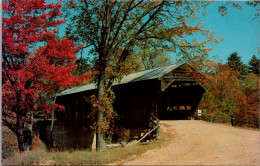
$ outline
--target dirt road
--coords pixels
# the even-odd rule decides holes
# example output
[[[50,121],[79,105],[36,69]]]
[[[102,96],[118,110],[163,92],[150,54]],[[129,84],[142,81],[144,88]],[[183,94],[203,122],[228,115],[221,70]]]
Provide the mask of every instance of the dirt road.
[[[122,165],[260,165],[260,131],[237,128],[221,124],[211,123],[200,121],[191,120],[189,121],[161,121],[161,129],[171,135],[170,138],[170,143],[163,147],[148,151],[140,156]]]

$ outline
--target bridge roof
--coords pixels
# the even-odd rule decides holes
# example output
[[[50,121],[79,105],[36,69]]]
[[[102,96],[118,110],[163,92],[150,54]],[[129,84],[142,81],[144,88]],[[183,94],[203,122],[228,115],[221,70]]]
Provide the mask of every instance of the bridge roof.
[[[115,81],[112,86],[129,83],[134,82],[142,81],[146,80],[157,79],[168,73],[173,70],[179,67],[184,64],[188,64],[186,63],[176,63],[178,64],[174,64],[166,66],[155,68],[148,70],[146,70],[130,74],[129,74],[125,76],[120,81]],[[71,94],[97,89],[97,86],[93,83],[89,84],[88,84],[75,87],[66,90],[57,95],[57,96],[61,96]]]

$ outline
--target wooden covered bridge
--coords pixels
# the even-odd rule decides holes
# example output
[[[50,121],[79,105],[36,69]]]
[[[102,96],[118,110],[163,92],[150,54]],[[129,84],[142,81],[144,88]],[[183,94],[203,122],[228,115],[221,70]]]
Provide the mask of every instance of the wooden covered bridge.
[[[151,119],[157,118],[163,120],[192,119],[198,106],[204,92],[206,91],[200,83],[195,79],[194,75],[196,71],[187,63],[182,63],[180,64],[175,64],[143,71],[127,75],[128,76],[123,77],[120,83],[114,83],[112,87],[113,91],[115,92],[116,98],[113,106],[119,117],[117,125],[129,131],[128,138],[138,137],[144,131],[152,127],[151,123]],[[59,94],[56,100],[56,103],[61,104],[65,106],[65,111],[55,113],[55,124],[69,124],[70,127],[75,126],[76,128],[87,127],[91,124],[89,119],[90,105],[84,98],[98,92],[95,84],[88,84],[66,90]]]

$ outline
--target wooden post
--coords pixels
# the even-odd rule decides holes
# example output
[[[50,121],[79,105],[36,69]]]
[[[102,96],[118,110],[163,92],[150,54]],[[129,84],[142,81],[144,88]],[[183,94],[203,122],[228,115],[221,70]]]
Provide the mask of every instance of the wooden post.
[[[231,125],[234,126],[233,115],[231,115],[230,119],[231,117]]]
[[[144,139],[146,137],[152,132],[160,126],[157,126],[154,128],[143,136],[143,137],[136,142],[130,143],[126,145],[126,147],[134,145],[138,143]]]
[[[96,151],[96,133],[94,133],[93,138],[93,140],[91,149],[92,151]]]
[[[156,106],[156,121],[158,128],[156,130],[156,139],[160,138],[159,137],[160,132],[159,134],[160,131],[158,130],[160,129],[158,116],[157,115],[157,104]]]

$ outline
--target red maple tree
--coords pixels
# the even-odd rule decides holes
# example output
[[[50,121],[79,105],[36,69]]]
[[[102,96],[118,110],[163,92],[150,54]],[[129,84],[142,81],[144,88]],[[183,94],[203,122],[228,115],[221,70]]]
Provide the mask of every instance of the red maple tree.
[[[53,110],[62,110],[63,106],[55,104],[53,101],[54,96],[65,88],[69,88],[79,83],[84,79],[89,79],[91,75],[74,76],[71,72],[77,68],[74,61],[77,52],[82,46],[76,46],[74,42],[67,39],[59,40],[55,39],[56,33],[54,27],[65,22],[64,18],[59,20],[61,3],[51,3],[47,4],[45,0],[4,0],[2,4],[3,10],[2,41],[2,101],[3,106],[2,117],[2,121],[16,134],[19,146],[19,150],[22,151],[32,148],[32,141],[33,137],[32,130],[32,123],[33,117],[36,113],[43,112],[49,113]]]

